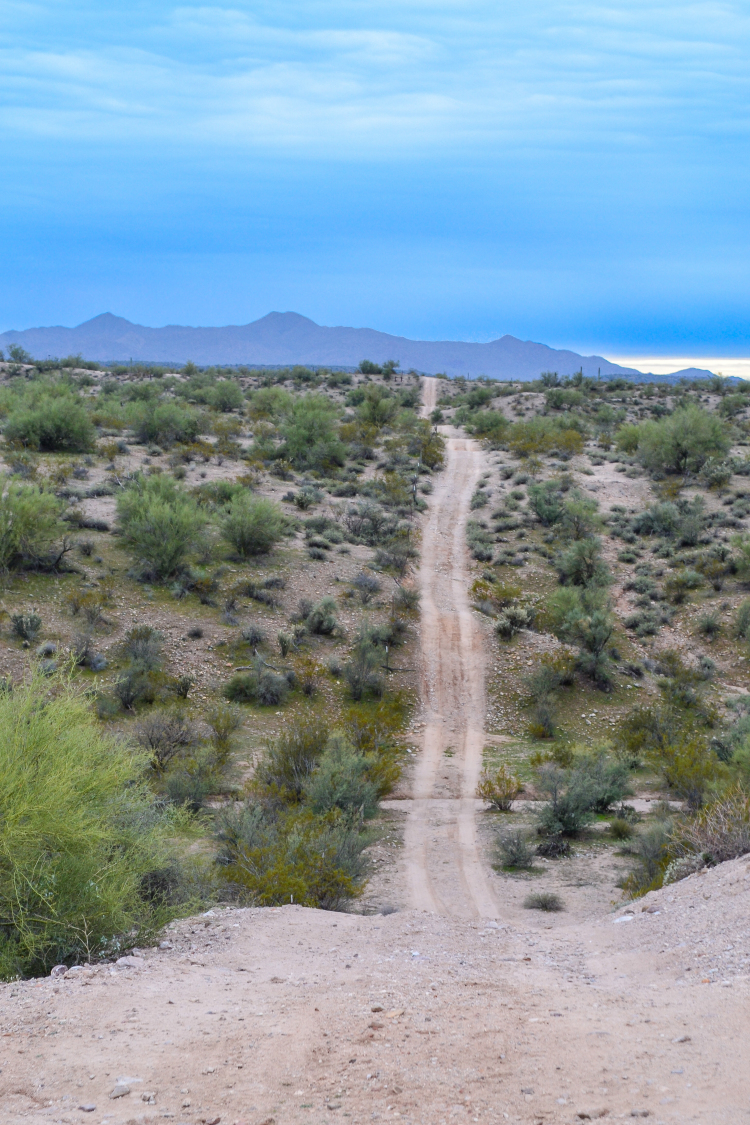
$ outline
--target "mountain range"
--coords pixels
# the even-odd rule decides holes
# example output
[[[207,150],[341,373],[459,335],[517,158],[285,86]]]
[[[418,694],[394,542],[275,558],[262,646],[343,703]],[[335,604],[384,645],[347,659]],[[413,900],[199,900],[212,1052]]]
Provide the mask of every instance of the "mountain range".
[[[610,362],[602,356],[585,356],[507,335],[487,343],[412,340],[366,328],[326,327],[294,312],[273,312],[247,325],[215,327],[192,327],[172,325],[156,328],[139,325],[107,312],[72,328],[56,326],[0,333],[0,350],[17,343],[37,359],[79,354],[88,360],[126,363],[130,361],[179,365],[191,360],[199,365],[240,365],[279,366],[299,364],[335,367],[356,367],[363,358],[378,362],[397,360],[403,370],[413,369],[421,373],[528,380],[536,378],[544,371],[556,371],[562,377],[580,370],[587,376],[622,376],[636,381],[710,377],[712,372],[691,368],[664,376],[652,376]]]

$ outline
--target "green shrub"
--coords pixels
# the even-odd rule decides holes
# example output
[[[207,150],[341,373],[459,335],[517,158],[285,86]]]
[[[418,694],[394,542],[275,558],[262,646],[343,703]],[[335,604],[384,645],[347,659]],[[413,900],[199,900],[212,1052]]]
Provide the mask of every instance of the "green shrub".
[[[293,902],[304,906],[340,911],[352,900],[360,896],[364,888],[365,865],[362,853],[371,840],[335,812],[322,817],[303,809],[274,811],[251,800],[223,812],[218,819],[219,859],[226,879],[243,892],[248,901],[261,906],[270,906]]]
[[[548,527],[556,524],[563,514],[563,505],[562,494],[560,490],[559,483],[553,480],[549,480],[538,484],[531,485],[528,490],[528,500],[530,509],[535,513],[542,524]]]
[[[677,409],[662,419],[646,421],[637,427],[637,455],[646,468],[671,473],[697,473],[709,458],[722,458],[729,451],[731,440],[725,423],[718,417],[695,405],[691,404]],[[628,444],[632,446],[634,435],[627,431]]]
[[[738,608],[735,627],[736,635],[738,638],[742,638],[746,640],[750,639],[750,599],[745,599]]]
[[[132,628],[126,635],[123,645],[123,651],[127,660],[131,665],[148,672],[160,670],[162,660],[163,636],[161,632],[149,625],[140,625]]]
[[[667,598],[674,604],[682,604],[687,601],[691,592],[702,587],[705,583],[703,576],[696,571],[688,568],[684,568],[671,574],[664,582],[664,592]]]
[[[631,839],[634,833],[633,825],[626,819],[619,817],[615,817],[610,821],[609,828],[610,833],[615,840],[622,841]]]
[[[204,805],[207,797],[216,790],[220,782],[215,755],[204,750],[173,762],[162,783],[170,802],[177,807],[186,807],[190,812],[198,813]]]
[[[672,857],[671,822],[668,818],[660,818],[655,822],[650,824],[634,835],[626,850],[636,860],[636,867],[624,883],[624,891],[633,895],[639,895],[662,885],[663,875]]]
[[[538,813],[538,830],[542,835],[553,836],[577,836],[590,822],[594,815],[591,806],[589,787],[581,783],[572,784],[570,772],[563,769],[550,761],[539,769],[539,788],[549,799]]]
[[[663,776],[665,782],[676,796],[685,801],[689,810],[696,811],[702,807],[707,791],[720,777],[724,768],[708,746],[706,737],[700,732],[686,729],[677,732],[673,739],[651,748],[645,753],[646,761]]]
[[[509,447],[517,456],[524,457],[557,451],[570,456],[581,453],[584,447],[585,424],[576,416],[568,414],[562,417],[550,417],[538,416],[524,422],[518,422],[509,427],[505,439]]]
[[[138,405],[133,412],[133,429],[138,440],[144,444],[154,443],[166,448],[176,442],[185,443],[195,442],[201,431],[201,416],[195,411],[173,402],[160,402],[155,407]]]
[[[632,795],[628,768],[623,762],[609,758],[606,754],[600,752],[584,755],[577,758],[570,775],[570,784],[588,792],[587,799],[592,810],[598,814],[606,814],[614,803],[622,803],[625,797]]]
[[[506,830],[498,836],[496,844],[496,858],[502,867],[530,870],[533,866],[534,854],[529,842],[528,834],[520,828]]]
[[[350,658],[344,666],[343,673],[349,687],[352,698],[356,701],[360,701],[368,691],[379,698],[383,693],[384,687],[381,673],[382,659],[379,650],[373,642],[372,632],[364,625],[360,630],[353,647]]]
[[[660,608],[641,609],[627,616],[624,620],[624,625],[639,637],[655,636],[663,625],[671,623],[671,611]]]
[[[35,484],[0,478],[0,570],[24,567],[34,568],[38,567],[51,568],[58,564],[69,547],[64,538],[64,525],[61,520],[63,505],[54,495]]]
[[[734,467],[731,461],[724,460],[711,457],[705,461],[700,471],[700,478],[703,485],[711,489],[719,489],[729,483],[734,471]]]
[[[261,658],[256,658],[253,670],[249,672],[237,672],[225,686],[223,692],[225,698],[235,703],[255,703],[262,706],[277,706],[285,701],[289,691],[289,682],[287,678],[267,668]]]
[[[138,476],[118,497],[117,510],[125,542],[135,555],[143,577],[163,581],[175,575],[184,567],[187,556],[200,542],[207,518],[193,497],[189,495],[170,478],[161,473],[144,478]]]
[[[327,471],[345,464],[345,448],[336,431],[338,409],[327,396],[311,394],[294,400],[288,415],[280,428],[284,443],[278,450],[278,456],[285,458],[298,470],[308,470]]]
[[[267,554],[287,532],[288,523],[280,507],[274,502],[244,492],[233,498],[222,522],[222,533],[241,558]]]
[[[305,622],[306,628],[311,634],[329,636],[334,633],[338,625],[335,615],[336,603],[332,597],[328,596],[313,605],[306,617]]]
[[[624,763],[607,758],[605,754],[593,754],[578,758],[570,769],[564,770],[553,763],[544,763],[539,772],[539,788],[549,796],[549,802],[538,812],[540,833],[552,836],[575,836],[588,824],[595,814],[606,812],[610,806],[630,794],[628,770]]]
[[[369,770],[373,762],[369,757],[356,752],[343,736],[334,735],[330,739],[314,771],[304,784],[304,799],[316,814],[324,814],[336,809],[348,814],[366,818],[372,817],[377,810],[378,785],[369,778]]]
[[[0,773],[3,778],[0,807],[0,974],[4,979],[47,972],[53,964],[95,960],[137,943],[166,919],[159,903],[148,897],[149,879],[169,861],[164,841],[164,820],[140,780],[145,760],[117,740],[103,735],[85,701],[62,680],[50,691],[48,682],[33,680],[0,697]]]
[[[317,767],[331,736],[330,728],[322,721],[314,719],[295,723],[283,731],[276,740],[270,743],[257,765],[254,774],[254,784],[256,791],[266,796],[276,796],[285,803],[295,804],[301,801],[307,783]]]
[[[564,642],[577,645],[580,650],[576,666],[592,679],[601,690],[609,690],[611,683],[609,660],[606,651],[614,631],[614,618],[602,590],[594,586],[585,588],[570,586],[558,590],[547,600],[547,619],[550,629]]]
[[[478,411],[469,416],[465,424],[467,430],[477,437],[486,441],[492,447],[496,447],[504,441],[510,424],[508,420],[500,411],[489,409]]]
[[[563,534],[574,540],[588,540],[592,538],[595,531],[601,527],[602,523],[601,517],[598,513],[598,502],[576,491],[563,503],[560,518],[560,527]]]
[[[4,427],[6,441],[39,451],[49,452],[82,453],[93,448],[95,430],[82,402],[72,393],[47,394],[36,395],[12,411]]]
[[[474,558],[480,561],[491,562],[493,555],[493,537],[481,522],[469,519],[466,526],[466,535],[469,548]]]
[[[709,641],[713,642],[722,630],[722,623],[720,615],[718,611],[714,610],[701,615],[696,622],[696,632],[701,635],[704,635]]]
[[[114,680],[113,691],[115,696],[125,710],[131,711],[140,703],[153,703],[157,697],[159,686],[159,677],[152,672],[133,666],[129,666]]]
[[[556,564],[560,581],[567,585],[586,587],[596,586],[601,587],[608,585],[611,580],[609,569],[602,556],[600,539],[594,537],[576,540],[557,557]]]
[[[211,730],[211,737],[218,757],[223,760],[227,757],[231,746],[232,736],[242,725],[242,717],[237,708],[221,703],[211,705],[204,715],[204,720]]]
[[[238,383],[233,380],[218,380],[208,395],[208,402],[218,411],[227,412],[240,409],[245,401],[242,390]]]

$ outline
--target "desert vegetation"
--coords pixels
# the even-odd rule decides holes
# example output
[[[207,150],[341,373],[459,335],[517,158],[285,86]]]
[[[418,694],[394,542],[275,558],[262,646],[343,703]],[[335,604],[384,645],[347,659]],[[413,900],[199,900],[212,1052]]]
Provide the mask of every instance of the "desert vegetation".
[[[722,382],[636,384],[621,380],[560,379],[550,372],[532,384],[444,381],[438,403],[443,418],[460,424],[486,444],[490,465],[472,501],[466,541],[474,562],[472,603],[494,628],[496,673],[490,727],[514,745],[502,753],[488,748],[485,774],[478,790],[490,813],[509,812],[495,831],[494,860],[499,872],[534,874],[545,860],[589,854],[591,848],[610,847],[624,896],[636,895],[748,850],[747,706],[748,536],[746,529],[750,385]],[[492,800],[494,779],[517,778],[518,790],[498,784],[499,800]]]
[[[430,478],[442,465],[442,438],[419,415],[419,380],[387,364],[353,373],[297,368],[275,370],[131,367],[97,368],[78,359],[38,362],[16,353],[1,369],[0,563],[3,587],[0,633],[0,726],[6,788],[4,796],[0,971],[5,978],[45,972],[55,963],[110,958],[154,934],[172,917],[210,902],[299,903],[337,910],[361,897],[369,870],[368,849],[378,837],[378,803],[399,777],[415,684],[414,661],[407,658],[419,603],[410,581]]]
[[[419,603],[413,584],[420,523],[444,456],[439,425],[453,423],[480,439],[488,465],[471,498],[467,529],[472,605],[485,625],[493,663],[487,729],[505,740],[488,748],[478,794],[485,802],[495,868],[502,878],[534,878],[560,861],[584,864],[591,848],[609,848],[625,895],[635,895],[747,850],[750,773],[750,590],[747,387],[722,384],[648,385],[545,376],[529,385],[443,379],[436,416],[420,419],[418,379],[393,365],[364,363],[357,372],[132,367],[95,369],[76,360],[39,363],[18,355],[3,367],[0,511],[2,725],[8,775],[19,779],[5,796],[1,972],[7,977],[45,971],[51,963],[113,956],[176,914],[216,900],[342,908],[361,900],[381,827],[378,804],[400,777],[416,684],[413,634]],[[51,725],[60,729],[60,801],[35,794],[56,769]],[[86,897],[93,862],[103,871],[101,901]],[[89,797],[71,812],[71,795],[90,774]],[[543,888],[530,909],[559,909]],[[29,895],[44,895],[45,910],[34,913]]]

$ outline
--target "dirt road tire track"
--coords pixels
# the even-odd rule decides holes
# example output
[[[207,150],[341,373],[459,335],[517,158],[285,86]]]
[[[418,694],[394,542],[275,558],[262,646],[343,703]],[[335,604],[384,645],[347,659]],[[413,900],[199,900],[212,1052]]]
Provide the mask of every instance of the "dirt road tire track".
[[[446,427],[446,465],[437,480],[423,534],[420,571],[421,611],[421,693],[426,725],[413,780],[413,797],[406,824],[404,844],[408,900],[412,907],[467,919],[498,917],[499,911],[477,846],[475,790],[482,766],[485,668],[483,639],[470,607],[468,593],[468,562],[465,534],[471,496],[483,469],[483,454],[477,443],[462,437],[454,437]],[[435,408],[437,380],[424,378],[423,414]]]

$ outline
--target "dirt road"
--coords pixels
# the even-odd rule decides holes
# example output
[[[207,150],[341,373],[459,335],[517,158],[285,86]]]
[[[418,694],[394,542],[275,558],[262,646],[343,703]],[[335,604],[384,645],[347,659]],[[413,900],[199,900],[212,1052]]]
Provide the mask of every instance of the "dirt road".
[[[484,645],[469,605],[465,530],[470,500],[483,468],[483,454],[476,442],[451,436],[446,426],[446,464],[436,483],[423,533],[420,569],[421,610],[422,702],[425,725],[421,752],[414,771],[411,805],[406,824],[404,846],[408,901],[413,907],[463,918],[496,918],[499,912],[477,846],[475,816],[475,791],[482,765],[485,667]],[[424,413],[428,414],[435,406],[437,379],[425,378]]]

